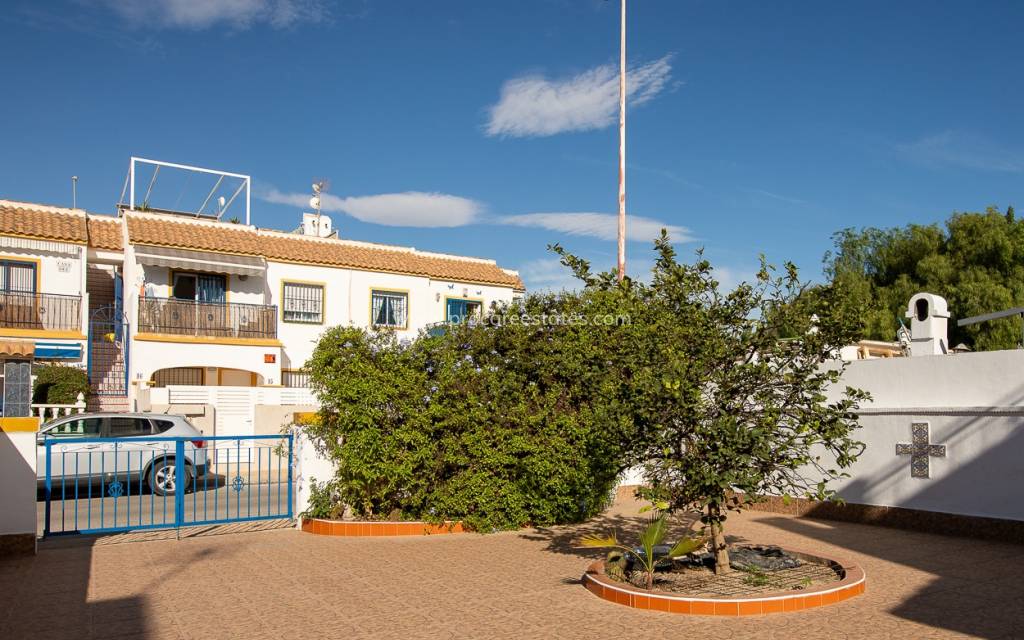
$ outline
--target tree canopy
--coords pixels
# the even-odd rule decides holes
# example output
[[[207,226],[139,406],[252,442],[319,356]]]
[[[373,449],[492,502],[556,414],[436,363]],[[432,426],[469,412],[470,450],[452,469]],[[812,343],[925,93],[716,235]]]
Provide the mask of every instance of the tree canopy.
[[[726,292],[714,278],[712,266],[699,252],[693,264],[679,261],[665,234],[655,243],[658,256],[650,284],[628,280],[619,286],[607,275],[591,278],[586,263],[565,257],[590,290],[608,290],[641,303],[634,306],[645,310],[642,323],[650,329],[648,340],[638,344],[634,358],[645,363],[646,375],[632,391],[632,417],[636,435],[634,455],[643,464],[648,496],[675,511],[697,511],[709,528],[718,572],[730,570],[723,525],[729,511],[738,511],[764,495],[798,495],[823,500],[834,497],[827,483],[843,476],[863,448],[852,436],[857,427],[856,408],[868,395],[851,387],[833,394],[829,388],[839,384],[843,365],[834,360],[837,348],[855,339],[858,320],[839,302],[843,292],[830,286],[819,287],[813,296],[804,295],[808,286],[799,280],[796,268],[788,262],[780,272],[765,262],[754,280]]]
[[[833,360],[837,348],[854,340],[858,326],[836,287],[824,286],[808,297],[791,263],[778,272],[765,263],[754,281],[724,292],[701,253],[693,263],[680,262],[664,232],[655,247],[658,258],[649,283],[628,278],[619,283],[614,272],[592,273],[588,262],[553,247],[583,284],[581,291],[530,295],[518,303],[495,307],[480,323],[451,326],[440,336],[424,335],[405,345],[390,334],[335,327],[324,334],[307,366],[321,405],[320,420],[306,429],[316,445],[338,462],[332,492],[357,516],[461,520],[478,530],[572,522],[593,516],[604,507],[621,471],[642,463],[651,495],[674,511],[697,511],[711,530],[720,569],[729,569],[722,524],[730,510],[739,510],[763,494],[832,497],[826,485],[854,461],[862,446],[852,438],[861,391],[832,392],[844,365]]]
[[[976,350],[1011,349],[1021,342],[1021,319],[1010,318],[962,327],[955,326],[958,319],[1024,305],[1024,221],[1016,219],[1012,206],[1003,213],[991,206],[984,212],[955,212],[943,225],[911,225],[888,229],[844,229],[834,235],[835,249],[825,256],[825,272],[831,283],[846,292],[841,304],[863,317],[863,338],[893,341],[909,300],[916,293],[925,291],[946,297],[952,315],[949,326],[950,345],[963,343]]]

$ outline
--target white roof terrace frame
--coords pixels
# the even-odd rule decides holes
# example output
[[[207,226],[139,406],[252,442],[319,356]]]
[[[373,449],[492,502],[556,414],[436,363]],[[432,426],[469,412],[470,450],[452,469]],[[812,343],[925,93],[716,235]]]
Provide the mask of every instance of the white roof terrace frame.
[[[235,178],[240,179],[241,183],[217,215],[218,221],[227,211],[244,189],[245,195],[245,224],[250,225],[251,185],[251,176],[194,166],[131,156],[129,171],[121,196],[121,202],[124,202],[125,191],[128,191],[130,208],[134,211],[136,202],[136,166],[139,164],[155,166],[153,175],[146,190],[147,200],[160,168],[164,167],[214,175],[219,178],[195,214],[198,218],[225,178]]]

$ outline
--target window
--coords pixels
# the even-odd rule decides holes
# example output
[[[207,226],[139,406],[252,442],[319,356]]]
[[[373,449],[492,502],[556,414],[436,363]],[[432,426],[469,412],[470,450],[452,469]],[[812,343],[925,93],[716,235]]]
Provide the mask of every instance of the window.
[[[150,421],[154,424],[155,429],[155,433],[162,434],[174,427],[174,423],[168,420],[154,420]]]
[[[373,290],[371,294],[371,321],[374,326],[390,327],[403,329],[407,327],[408,317],[407,313],[408,303],[408,293]]]
[[[36,264],[32,262],[26,262],[10,260],[0,260],[0,291],[9,292],[25,292],[34,293],[36,289]]]
[[[482,314],[482,302],[475,300],[459,299],[449,298],[446,302],[446,321],[450,323],[460,323],[471,318],[480,318]]]
[[[155,372],[153,376],[154,386],[160,388],[172,385],[185,385],[200,386],[204,384],[204,373],[202,368],[194,367],[182,367],[176,368],[161,369]]]
[[[109,437],[125,437],[132,436],[153,435],[153,430],[152,425],[148,419],[129,417],[122,417],[118,416],[109,418]]]
[[[46,436],[58,438],[95,437],[99,437],[101,433],[102,418],[80,418],[65,422],[48,430],[44,431]]]
[[[202,302],[222,303],[226,301],[226,276],[218,274],[205,274],[174,272],[172,276],[172,289],[171,294],[173,298],[183,300],[192,300]]]
[[[319,284],[291,282],[283,282],[282,301],[283,318],[285,322],[320,324],[324,323],[324,286]]]
[[[297,370],[282,370],[282,386],[293,388],[309,388],[310,375],[308,372]]]

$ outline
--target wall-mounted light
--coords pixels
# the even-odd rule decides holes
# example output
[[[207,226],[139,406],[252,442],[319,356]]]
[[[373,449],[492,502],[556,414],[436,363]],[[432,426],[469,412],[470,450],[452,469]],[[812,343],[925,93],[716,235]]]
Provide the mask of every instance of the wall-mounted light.
[[[441,297],[440,291],[435,294],[435,301],[440,301]]]

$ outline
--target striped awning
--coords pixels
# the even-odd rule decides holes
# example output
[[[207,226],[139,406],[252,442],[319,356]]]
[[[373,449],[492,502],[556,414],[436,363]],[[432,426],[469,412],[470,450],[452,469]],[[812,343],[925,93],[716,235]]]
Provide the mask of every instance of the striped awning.
[[[41,240],[28,238],[9,236],[0,236],[0,248],[24,249],[49,252],[70,256],[81,256],[83,248],[82,245],[50,240]]]
[[[266,269],[263,257],[216,253],[167,247],[147,246],[136,246],[135,253],[138,262],[149,265],[216,273],[226,273],[238,275],[262,275]]]
[[[34,355],[34,342],[27,340],[20,340],[0,339],[0,357],[9,358],[32,359]]]

